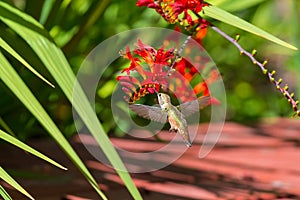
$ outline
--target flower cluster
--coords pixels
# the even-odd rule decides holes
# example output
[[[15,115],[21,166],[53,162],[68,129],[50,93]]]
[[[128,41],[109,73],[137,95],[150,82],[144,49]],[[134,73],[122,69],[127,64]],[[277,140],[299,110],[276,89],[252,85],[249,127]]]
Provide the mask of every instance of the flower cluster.
[[[240,50],[241,54],[244,54],[250,58],[254,64],[259,66],[263,72],[263,73],[267,75],[271,82],[275,84],[276,88],[285,96],[290,104],[291,104],[296,116],[300,116],[299,101],[294,99],[294,93],[289,93],[287,85],[283,86],[284,87],[280,86],[282,79],[276,80],[274,77],[275,71],[269,72],[265,67],[266,62],[263,63],[259,62],[254,58],[255,54],[254,52],[251,53],[244,50],[237,42],[239,37],[236,38],[236,40],[232,38],[226,34],[216,27],[212,25],[206,20],[202,18],[199,14],[205,6],[210,6],[202,0],[138,0],[136,4],[138,6],[146,6],[149,8],[155,9],[165,20],[171,24],[179,22],[181,26],[182,26],[189,31],[191,31],[191,36],[200,44],[202,39],[206,34],[207,28],[209,26],[215,31],[232,43]],[[182,59],[182,60],[175,64],[174,67],[183,76],[185,80],[191,80],[192,76],[194,78],[195,68],[191,65],[186,60]],[[193,87],[193,92],[197,94],[202,93],[202,95],[210,95],[207,85],[209,81],[208,80],[200,82]],[[218,73],[212,72],[210,76],[210,81],[215,81]],[[190,95],[190,90],[185,90],[181,95],[187,97],[188,100]],[[179,87],[177,83],[177,89],[182,89],[187,85],[183,84]],[[219,103],[216,99],[211,98],[211,103]],[[183,82],[182,77],[178,76],[176,78]],[[177,31],[181,30],[177,27],[175,27]],[[169,87],[173,87],[170,83]],[[184,70],[189,69],[188,72]]]
[[[135,4],[138,6],[147,6],[147,7],[155,9],[165,20],[172,24],[179,22],[180,23],[188,28],[195,28],[196,25],[197,31],[198,31],[205,28],[209,25],[209,22],[202,18],[196,17],[195,17],[190,13],[198,13],[203,10],[201,9],[205,6],[210,6],[202,0],[137,0],[139,1]]]
[[[126,73],[126,75],[117,76],[117,81],[119,81],[125,94],[124,98],[128,103],[133,103],[142,97],[148,94],[153,94],[160,91],[173,93],[176,97],[180,102],[191,101],[200,96],[209,96],[210,94],[207,85],[214,81],[218,78],[212,70],[211,77],[206,81],[202,80],[198,81],[192,87],[191,82],[200,76],[198,71],[199,67],[195,67],[187,60],[183,58],[176,58],[176,56],[173,49],[165,50],[163,46],[157,50],[154,48],[145,44],[144,45],[139,39],[136,48],[131,52],[128,46],[125,53],[121,52],[122,56],[130,61],[130,63],[128,67],[122,70],[122,73]],[[217,103],[218,101],[212,98],[211,103]]]
[[[128,46],[125,53],[121,52],[120,53],[124,58],[130,60],[130,64],[128,68],[123,69],[121,73],[125,72],[128,74],[125,76],[118,76],[117,79],[122,85],[122,90],[126,93],[125,100],[129,102],[134,102],[144,95],[151,93],[158,92],[162,85],[167,85],[167,70],[164,70],[164,66],[169,66],[172,58],[174,58],[173,49],[166,51],[163,48],[163,47],[157,50],[150,46],[144,44],[138,39],[137,47],[131,52]],[[134,72],[138,72],[135,75]]]

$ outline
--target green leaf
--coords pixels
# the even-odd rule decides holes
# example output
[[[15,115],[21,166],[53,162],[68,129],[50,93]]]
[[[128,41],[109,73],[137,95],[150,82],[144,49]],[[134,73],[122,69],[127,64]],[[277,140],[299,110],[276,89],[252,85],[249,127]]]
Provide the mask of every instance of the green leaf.
[[[54,88],[55,86],[46,79],[40,74],[24,60],[13,48],[11,48],[9,44],[7,44],[0,36],[0,46],[14,57],[20,62],[33,73],[38,77],[49,85]]]
[[[10,196],[0,184],[0,196],[3,197],[4,200],[12,200],[12,198]]]
[[[236,27],[254,34],[266,39],[283,46],[294,50],[298,49],[294,46],[287,43],[267,32],[249,23],[238,17],[231,14],[230,13],[215,6],[211,5],[212,6],[207,6],[203,8],[203,15],[204,15],[223,22]]]
[[[22,149],[44,160],[62,169],[66,170],[68,169],[64,167],[51,159],[44,155],[27,145],[20,141],[14,137],[6,133],[1,130],[0,131],[0,138]]]
[[[2,118],[1,116],[0,119],[0,126],[4,128],[3,129],[11,135],[13,136],[17,136],[16,135],[5,122]]]
[[[38,101],[34,96],[26,85],[14,69],[6,59],[0,51],[0,63],[1,61],[0,70],[0,77],[3,81],[18,98],[37,119],[44,127],[50,134],[53,138],[61,147],[76,165],[88,180],[102,198],[106,199],[105,195],[99,190],[97,183],[91,175],[85,166],[71,146],[57,127],[53,121]]]
[[[206,2],[223,9],[227,11],[231,11],[231,12],[235,11],[244,10],[251,7],[261,3],[267,0],[253,0],[249,1],[233,0],[206,0]]]
[[[9,14],[0,16],[0,19],[24,39],[36,53],[49,71],[57,82],[71,103],[73,98],[76,98],[81,100],[81,102],[76,102],[73,106],[95,138],[103,151],[116,170],[131,194],[136,199],[143,199],[133,182],[123,163],[100,123],[83,90],[81,88],[75,92],[73,97],[73,88],[76,81],[75,76],[62,52],[48,37],[44,35],[43,30],[39,29],[41,25],[36,25],[37,22],[32,18],[30,18],[25,14],[6,4],[0,2],[0,7]],[[15,80],[10,77],[12,72],[7,72],[3,69],[4,73],[7,77],[7,84],[14,92],[18,97],[37,118],[51,134],[77,165],[95,188],[96,183],[77,156],[70,146],[49,117],[45,112],[41,112],[42,107],[41,106],[26,87],[25,92],[24,91],[25,84],[18,80],[18,81],[21,86],[16,86]],[[12,14],[18,17],[11,17]],[[32,96],[29,101],[28,96]],[[0,74],[2,75],[1,69]],[[0,13],[2,13],[0,8]]]
[[[20,192],[22,193],[29,198],[33,200],[34,198],[24,189],[23,188],[23,187],[18,184],[6,171],[0,166],[0,178],[2,179],[16,189]]]
[[[83,24],[82,22],[78,30],[78,31],[72,38],[64,47],[65,50],[69,50],[75,47],[73,46],[76,45],[79,39],[87,32],[89,28],[97,22],[99,18],[103,13],[104,10],[111,1],[109,0],[102,0],[92,7],[94,8],[90,10],[92,11],[88,13],[87,14],[84,19]]]
[[[45,23],[48,17],[53,6],[54,6],[55,0],[48,0],[44,2],[43,7],[41,13],[40,20],[38,21],[42,24],[46,24]]]

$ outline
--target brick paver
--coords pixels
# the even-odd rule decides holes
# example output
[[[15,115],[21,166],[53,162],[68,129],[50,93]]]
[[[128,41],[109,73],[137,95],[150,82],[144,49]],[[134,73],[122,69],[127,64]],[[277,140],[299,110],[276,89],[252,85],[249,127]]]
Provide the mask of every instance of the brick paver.
[[[259,199],[263,200],[280,199],[300,199],[300,124],[298,120],[284,119],[268,119],[253,128],[231,122],[226,123],[217,144],[205,158],[199,158],[199,151],[203,141],[208,124],[201,124],[198,130],[192,147],[181,156],[169,165],[161,169],[145,173],[132,174],[133,179],[141,191],[144,199],[214,199],[218,200],[225,199]],[[29,191],[38,199],[75,199],[79,196],[91,199],[98,199],[96,194],[57,146],[52,142],[44,140],[33,140],[30,144],[69,168],[67,172],[55,168],[9,145],[1,145],[0,157],[2,165]],[[101,187],[110,199],[131,199],[114,170],[98,161],[85,150],[77,136],[72,139],[73,145],[99,182]],[[145,136],[153,134],[148,131],[133,131],[133,135],[143,135],[144,138],[136,140],[132,137],[118,138],[112,138],[112,142],[117,146],[122,149],[138,153],[158,150],[167,144]],[[162,163],[185,148],[180,139],[167,154],[151,158],[152,160]],[[128,166],[139,168],[135,161],[146,159],[141,156],[131,156],[127,160],[129,160]],[[166,141],[174,139],[174,135],[164,131],[159,133],[161,139]],[[8,189],[9,193],[16,199],[27,199],[13,190]],[[94,141],[88,136],[82,142],[93,145]],[[191,130],[196,130],[196,127],[191,127]]]

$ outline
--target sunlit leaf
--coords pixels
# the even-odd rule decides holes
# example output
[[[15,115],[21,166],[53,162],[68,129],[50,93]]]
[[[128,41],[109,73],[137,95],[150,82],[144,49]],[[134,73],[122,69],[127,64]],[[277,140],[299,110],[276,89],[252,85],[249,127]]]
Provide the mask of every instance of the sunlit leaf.
[[[44,2],[43,7],[41,13],[40,20],[38,21],[42,24],[44,24],[46,21],[48,17],[53,6],[54,6],[55,0],[48,0]]]
[[[103,199],[106,199],[105,195],[99,190],[97,183],[91,175],[81,160],[68,142],[47,113],[25,84],[23,81],[3,55],[0,51],[0,63],[1,61],[0,70],[0,78],[27,108],[37,119],[44,127],[50,134],[53,138],[69,156],[71,159],[77,166]]]
[[[11,135],[14,136],[16,135],[5,122],[1,116],[0,119],[0,126],[3,127],[4,130]]]
[[[210,3],[215,6],[217,6],[220,8],[224,9],[224,10],[233,12],[234,11],[244,10],[250,7],[254,6],[263,2],[267,0],[253,0],[249,1],[233,0],[206,0],[206,2]]]
[[[12,199],[2,186],[0,184],[0,196],[5,200],[12,200]]]
[[[51,41],[44,34],[43,30],[39,29],[40,27],[33,29],[31,27],[36,25],[36,21],[25,14],[6,4],[0,2],[0,8],[6,12],[0,12],[7,14],[0,16],[0,19],[24,39],[36,53],[49,71],[57,82],[69,100],[72,102],[73,96],[73,87],[76,80],[74,75],[65,57],[60,49]],[[72,104],[89,129],[112,164],[117,170],[117,172],[134,198],[135,199],[143,199],[133,182],[122,161],[110,141],[108,137],[104,131],[83,90],[79,90],[74,93],[81,101],[74,104]],[[91,183],[94,188],[96,187],[96,183],[83,164],[79,159],[69,144],[62,135],[48,115],[44,112],[41,106],[21,80],[16,83],[13,80],[10,73],[14,74],[15,78],[20,79],[17,74],[10,69],[10,70],[4,73],[6,77],[6,83],[10,88],[44,126],[67,153],[81,170]],[[0,69],[0,75],[2,72]],[[104,195],[100,195],[104,198]],[[16,84],[21,86],[16,86]],[[29,95],[30,101],[28,98]]]
[[[0,178],[2,179],[16,189],[20,192],[24,194],[26,196],[31,199],[34,199],[28,192],[13,179],[0,165]]]
[[[49,85],[54,88],[54,85],[51,83],[40,74],[24,60],[14,49],[1,38],[0,39],[0,46],[9,53],[20,62],[33,73],[38,77]]]
[[[44,155],[32,148],[24,143],[20,141],[14,137],[6,133],[1,130],[0,131],[0,139],[2,139],[24,150],[46,161],[62,169],[67,170],[66,168],[56,162]]]
[[[266,39],[283,46],[294,50],[298,49],[294,46],[285,42],[269,33],[253,25],[238,17],[231,14],[230,13],[215,6],[207,6],[203,8],[203,16],[207,16],[220,21],[236,27],[254,34]]]

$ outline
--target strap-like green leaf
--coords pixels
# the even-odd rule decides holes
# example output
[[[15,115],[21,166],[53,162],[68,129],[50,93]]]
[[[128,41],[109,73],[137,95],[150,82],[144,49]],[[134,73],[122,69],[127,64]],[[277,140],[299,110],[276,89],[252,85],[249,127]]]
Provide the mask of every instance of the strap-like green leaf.
[[[6,59],[0,51],[0,63],[1,61],[0,70],[0,77],[3,81],[18,98],[37,119],[45,128],[71,159],[76,165],[88,180],[102,198],[106,199],[105,195],[101,192],[96,182],[74,150],[68,142],[47,113],[38,101],[34,96],[26,85],[10,64]]]
[[[22,37],[27,41],[31,41],[29,44],[37,54],[59,85],[80,116],[83,120],[90,131],[109,160],[116,170],[118,174],[125,184],[129,191],[135,199],[142,199],[142,198],[131,178],[127,170],[119,156],[100,123],[84,92],[83,90],[78,90],[73,94],[74,83],[76,82],[76,78],[63,54],[60,49],[56,47],[56,45],[51,42],[35,32],[20,26],[14,22],[4,21]],[[73,103],[73,95],[77,95],[74,98],[80,99],[82,101]]]
[[[266,39],[283,46],[294,50],[298,49],[294,46],[285,42],[269,33],[253,25],[238,17],[231,14],[230,13],[215,6],[211,5],[212,6],[207,6],[203,8],[203,13],[204,15],[223,22],[236,27],[254,34]]]
[[[13,136],[15,136],[16,135],[5,122],[1,116],[0,118],[0,126],[8,133]]]
[[[8,14],[0,16],[0,19],[25,40],[36,53],[57,82],[71,103],[72,103],[73,96],[73,87],[76,80],[75,76],[61,50],[43,34],[43,31],[37,28],[31,28],[36,22],[33,23],[34,19],[29,17],[25,14],[18,11],[12,7],[0,2],[0,10],[1,8]],[[132,195],[134,199],[143,199],[132,180],[117,152],[104,131],[100,123],[83,90],[77,90],[74,94],[78,96],[82,101],[73,105],[82,119],[97,141],[105,154],[114,167],[116,168],[119,175]],[[70,147],[69,143],[65,144],[66,141],[47,114],[39,110],[43,109],[33,96],[26,87],[24,95],[24,85],[19,82],[23,88],[15,86],[15,83],[11,80],[6,83],[11,89],[44,126],[78,166],[95,188],[96,183],[80,160]],[[11,68],[9,72],[4,72],[5,76],[10,78]],[[24,21],[22,16],[27,16]],[[17,18],[10,15],[17,15]],[[27,96],[31,97],[29,101]],[[105,197],[101,195],[103,199]]]
[[[54,85],[51,83],[40,74],[24,60],[13,48],[11,48],[9,44],[7,44],[0,36],[0,46],[9,53],[20,62],[33,73],[38,77],[49,85],[54,88]]]
[[[252,1],[243,0],[245,1],[241,0],[206,0],[206,2],[218,7],[227,11],[231,11],[231,12],[235,11],[244,10],[252,6],[254,6],[263,2],[267,0],[250,0]]]
[[[0,196],[5,200],[12,200],[12,198],[10,196],[0,184]]]
[[[2,179],[16,189],[20,192],[24,194],[26,196],[31,199],[34,199],[28,192],[13,179],[0,165],[0,178]]]
[[[6,133],[1,130],[0,131],[0,138],[22,149],[44,160],[62,169],[66,170],[68,169],[64,167],[46,156],[39,152],[27,145],[20,141],[14,137]]]

